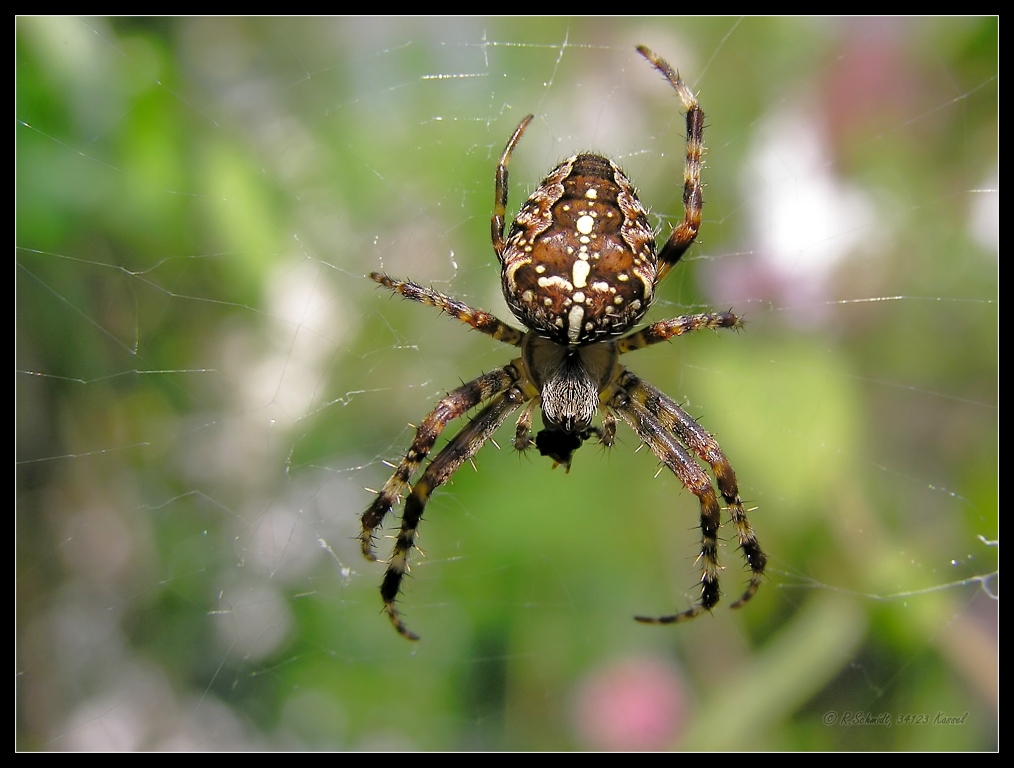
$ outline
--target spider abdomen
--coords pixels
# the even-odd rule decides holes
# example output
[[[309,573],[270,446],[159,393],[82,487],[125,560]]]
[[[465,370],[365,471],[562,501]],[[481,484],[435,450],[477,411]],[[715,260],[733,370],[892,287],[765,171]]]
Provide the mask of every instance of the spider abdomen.
[[[501,259],[504,296],[513,313],[525,326],[562,345],[581,346],[626,332],[641,319],[651,303],[657,274],[654,236],[632,184],[614,162],[594,153],[572,156],[553,169],[522,207],[511,227]]]

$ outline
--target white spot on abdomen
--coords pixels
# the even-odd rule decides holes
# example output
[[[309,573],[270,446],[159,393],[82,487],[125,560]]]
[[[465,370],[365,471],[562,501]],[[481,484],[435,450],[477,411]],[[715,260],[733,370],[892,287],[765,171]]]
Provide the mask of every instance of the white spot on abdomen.
[[[572,271],[573,275],[573,283],[576,288],[584,288],[587,284],[587,280],[590,270],[590,266],[586,260],[577,260],[573,265]]]
[[[581,330],[581,325],[584,315],[584,310],[582,306],[575,304],[571,309],[568,316],[568,337],[572,343],[576,343],[579,338]]]
[[[573,290],[573,286],[570,282],[559,276],[554,275],[547,277],[540,277],[537,282],[540,288],[547,288],[553,286],[557,286],[565,291],[569,293]]]

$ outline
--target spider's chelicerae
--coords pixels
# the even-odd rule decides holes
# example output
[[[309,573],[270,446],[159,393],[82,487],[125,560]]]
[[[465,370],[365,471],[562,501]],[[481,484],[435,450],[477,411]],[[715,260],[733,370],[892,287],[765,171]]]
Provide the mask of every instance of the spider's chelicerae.
[[[689,620],[713,608],[720,599],[718,547],[721,507],[709,477],[693,456],[710,466],[729,513],[738,543],[750,570],[749,586],[732,607],[740,607],[757,592],[767,563],[741,503],[735,473],[716,440],[673,400],[619,363],[620,355],[696,330],[739,327],[740,319],[731,312],[688,315],[659,321],[633,332],[655,297],[656,287],[696,239],[701,220],[704,115],[694,95],[669,64],[642,45],[636,49],[667,78],[685,107],[687,136],[683,194],[684,217],[658,252],[646,212],[629,180],[614,162],[598,154],[573,155],[554,168],[521,208],[505,238],[509,159],[533,116],[525,117],[507,142],[496,169],[491,241],[501,265],[502,290],[509,307],[526,330],[517,330],[490,314],[415,283],[373,272],[373,280],[402,296],[435,307],[495,339],[520,349],[520,357],[448,393],[422,422],[407,453],[361,519],[363,554],[374,561],[374,534],[394,505],[408,494],[400,528],[381,588],[385,611],[398,632],[410,640],[419,638],[405,626],[396,604],[424,508],[433,491],[476,453],[513,412],[521,408],[513,443],[519,452],[532,448],[569,469],[574,452],[593,437],[606,447],[613,446],[618,418],[627,423],[665,466],[700,500],[702,590],[696,605],[685,611],[660,617],[636,617],[638,621],[665,624]],[[480,405],[485,407],[434,457],[414,486],[409,483],[448,423]],[[532,437],[533,414],[541,406],[543,429]],[[600,412],[601,427],[592,423]]]

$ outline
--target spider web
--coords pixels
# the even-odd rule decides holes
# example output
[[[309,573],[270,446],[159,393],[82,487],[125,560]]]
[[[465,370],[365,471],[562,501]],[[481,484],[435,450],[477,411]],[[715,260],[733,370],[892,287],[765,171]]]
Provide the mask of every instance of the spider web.
[[[18,746],[22,749],[995,749],[997,742],[998,65],[996,19],[255,19],[21,19],[17,23],[16,417]],[[406,643],[379,614],[382,568],[358,555],[358,517],[410,442],[413,428],[447,389],[510,360],[512,351],[423,306],[390,298],[365,278],[374,269],[414,279],[509,320],[488,235],[495,160],[522,115],[537,115],[511,161],[511,213],[557,160],[584,148],[608,153],[636,183],[661,232],[680,217],[684,125],[676,96],[633,49],[645,42],[684,73],[707,113],[704,223],[699,241],[663,286],[651,318],[730,307],[747,317],[745,333],[704,333],[629,355],[628,366],[678,400],[722,441],[771,564],[766,585],[743,611],[726,609],[747,581],[738,551],[725,539],[722,603],[713,615],[679,627],[646,628],[629,617],[688,607],[694,595],[697,501],[626,430],[608,454],[589,444],[567,474],[542,459],[490,444],[431,499],[402,606],[421,643]]]

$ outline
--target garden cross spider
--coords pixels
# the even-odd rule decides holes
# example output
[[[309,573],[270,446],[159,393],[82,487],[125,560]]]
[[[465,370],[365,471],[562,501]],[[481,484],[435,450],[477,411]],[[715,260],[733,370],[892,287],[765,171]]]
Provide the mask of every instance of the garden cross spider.
[[[672,399],[618,363],[620,355],[700,329],[738,328],[742,321],[731,312],[679,316],[633,331],[653,300],[657,284],[679,260],[697,236],[701,220],[704,115],[694,95],[668,63],[642,45],[636,50],[665,76],[686,108],[686,154],[683,195],[684,216],[657,254],[654,234],[631,182],[614,163],[602,155],[585,153],[570,157],[554,168],[521,208],[505,239],[509,159],[533,116],[527,115],[509,138],[496,169],[491,241],[501,265],[502,289],[509,308],[527,330],[516,330],[487,312],[470,307],[434,290],[374,272],[371,279],[402,296],[435,307],[499,341],[521,348],[520,356],[501,368],[482,375],[447,394],[421,424],[404,458],[361,518],[363,556],[375,561],[374,535],[388,513],[407,494],[401,525],[381,588],[384,610],[399,633],[410,640],[419,639],[403,622],[396,604],[423,510],[431,494],[477,453],[512,413],[522,408],[512,445],[521,452],[531,447],[569,469],[574,452],[593,436],[605,447],[613,446],[619,416],[700,501],[702,590],[694,608],[661,617],[635,617],[640,622],[666,624],[690,620],[713,608],[720,599],[718,549],[721,507],[708,475],[691,454],[710,466],[729,513],[740,548],[751,573],[748,587],[732,607],[737,609],[757,593],[767,563],[741,503],[735,473],[716,440]],[[485,406],[431,461],[415,485],[409,483],[448,423],[481,404]],[[544,428],[532,437],[533,412],[541,405]],[[596,412],[601,413],[601,427],[592,424]]]

